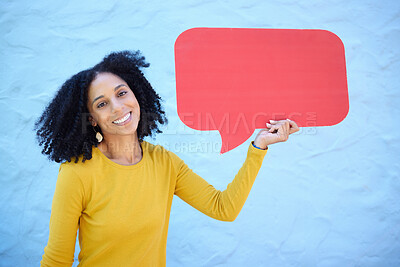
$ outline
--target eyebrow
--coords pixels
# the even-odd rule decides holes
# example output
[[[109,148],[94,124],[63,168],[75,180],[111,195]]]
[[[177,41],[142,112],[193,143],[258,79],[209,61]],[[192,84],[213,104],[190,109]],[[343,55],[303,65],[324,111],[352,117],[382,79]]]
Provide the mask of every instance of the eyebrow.
[[[103,95],[101,95],[97,97],[92,101],[92,106],[94,103],[94,102],[103,97],[105,96]],[[118,90],[120,87],[126,87],[126,85],[122,84],[119,85],[114,88],[114,91]]]

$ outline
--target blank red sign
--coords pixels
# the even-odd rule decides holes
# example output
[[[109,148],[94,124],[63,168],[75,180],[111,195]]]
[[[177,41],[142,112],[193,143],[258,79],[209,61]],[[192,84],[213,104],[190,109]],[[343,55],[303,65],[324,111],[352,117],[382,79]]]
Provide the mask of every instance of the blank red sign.
[[[222,140],[221,153],[227,152],[246,141],[257,128],[265,128],[265,123],[272,119],[277,120],[289,118],[293,120],[301,127],[327,126],[337,124],[345,118],[349,108],[344,47],[339,37],[331,32],[324,30],[260,29],[226,28],[192,28],[180,34],[175,43],[175,56],[177,103],[178,115],[184,124],[194,129],[204,131],[219,130]]]

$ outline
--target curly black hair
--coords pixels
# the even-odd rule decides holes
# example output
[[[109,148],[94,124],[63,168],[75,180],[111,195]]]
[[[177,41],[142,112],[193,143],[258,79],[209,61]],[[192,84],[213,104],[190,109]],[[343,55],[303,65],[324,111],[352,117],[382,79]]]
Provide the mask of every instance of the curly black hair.
[[[151,136],[155,133],[161,133],[159,126],[168,122],[161,105],[161,99],[144,76],[141,69],[149,67],[149,65],[139,51],[122,51],[120,52],[114,52],[108,55],[99,63],[92,68],[80,72],[74,75],[63,84],[56,94],[54,98],[46,108],[41,116],[35,123],[35,127],[37,138],[39,145],[43,147],[42,153],[48,156],[49,159],[58,162],[71,161],[73,157],[77,163],[79,156],[83,155],[82,161],[89,160],[92,158],[92,147],[98,144],[94,131],[89,121],[89,111],[87,106],[88,96],[88,90],[91,83],[99,73],[107,72],[115,74],[125,81],[131,89],[136,97],[140,107],[140,119],[137,130],[138,138],[140,142],[147,136]]]

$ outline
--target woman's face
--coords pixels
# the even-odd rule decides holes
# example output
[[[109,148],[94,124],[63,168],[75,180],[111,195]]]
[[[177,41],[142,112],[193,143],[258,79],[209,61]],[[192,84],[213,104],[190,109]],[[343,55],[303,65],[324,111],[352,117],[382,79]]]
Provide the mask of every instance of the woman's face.
[[[140,109],[139,104],[134,94],[125,81],[118,76],[108,72],[104,72],[97,75],[90,85],[88,95],[88,108],[91,115],[90,119],[93,126],[99,125],[105,138],[109,135],[130,135],[135,134],[137,129],[140,118]]]

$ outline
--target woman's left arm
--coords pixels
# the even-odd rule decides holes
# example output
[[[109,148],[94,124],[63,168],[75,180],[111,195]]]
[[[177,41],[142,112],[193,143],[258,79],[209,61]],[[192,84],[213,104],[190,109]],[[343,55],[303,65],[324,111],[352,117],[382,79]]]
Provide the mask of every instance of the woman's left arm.
[[[249,147],[246,160],[233,180],[224,191],[217,190],[211,185],[198,175],[193,172],[185,163],[176,156],[175,157],[177,164],[177,176],[175,190],[175,194],[192,206],[207,215],[213,218],[224,221],[233,221],[238,215],[246,200],[260,168],[264,157],[267,152],[268,145],[279,142],[283,142],[288,139],[288,135],[298,131],[297,125],[292,121],[271,121],[267,128],[260,131],[255,140]]]

